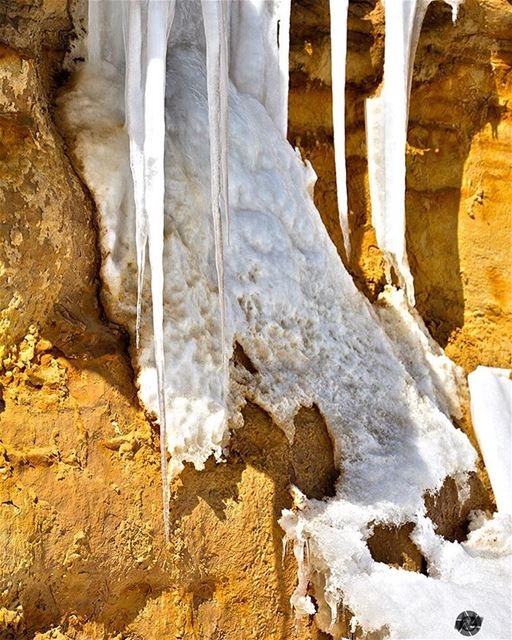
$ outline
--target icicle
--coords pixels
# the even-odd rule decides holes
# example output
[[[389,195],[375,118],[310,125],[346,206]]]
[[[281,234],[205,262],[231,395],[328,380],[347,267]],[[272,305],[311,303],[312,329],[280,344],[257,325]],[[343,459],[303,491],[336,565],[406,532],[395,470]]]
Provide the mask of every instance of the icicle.
[[[164,227],[164,151],[165,129],[165,83],[167,40],[175,9],[175,1],[162,2],[158,0],[141,1],[133,0],[124,6],[125,58],[125,102],[126,122],[130,143],[130,162],[133,182],[136,224],[137,292],[136,344],[138,348],[141,317],[141,308],[146,246],[149,239],[149,259],[151,270],[151,288],[153,323],[154,354],[157,377],[160,426],[161,464],[165,537],[169,539],[169,497],[167,463],[167,421],[165,395],[165,362],[163,332],[163,294],[164,284],[163,261]]]
[[[225,341],[225,304],[224,281],[224,234],[228,213],[228,178],[227,174],[228,142],[228,39],[227,2],[223,0],[216,2],[209,0],[202,0],[202,10],[206,43],[208,108],[210,139],[211,207],[214,230],[215,256],[219,293],[221,332],[222,363],[224,382],[223,387],[224,403],[228,381],[228,370],[227,351]]]
[[[144,98],[145,102],[144,125],[145,131],[144,152],[145,204],[148,229],[149,251],[149,260],[151,268],[151,286],[155,360],[157,375],[160,424],[161,465],[163,492],[164,526],[166,539],[169,540],[169,494],[167,464],[167,423],[165,395],[165,361],[163,335],[163,295],[164,285],[163,262],[164,228],[164,198],[165,192],[164,169],[165,113],[165,83],[167,42],[168,30],[174,14],[175,3],[150,0],[148,7],[147,26],[145,43],[147,52],[146,80]]]
[[[465,1],[463,0],[445,0],[445,2],[451,6],[452,10],[452,22],[455,24],[457,20],[458,16],[458,12],[459,6]]]
[[[147,27],[142,45],[146,50],[146,75],[144,97],[144,140],[143,149],[145,190],[144,194],[149,248],[149,261],[151,269],[151,294],[152,298],[154,350],[157,375],[159,411],[160,416],[161,466],[163,489],[164,526],[166,539],[169,540],[169,498],[167,454],[167,415],[165,397],[165,364],[163,322],[163,302],[164,284],[163,261],[164,233],[164,201],[165,189],[164,166],[165,114],[165,84],[167,40],[175,9],[175,1],[150,0],[147,9]]]
[[[288,116],[289,67],[289,51],[290,29],[291,0],[279,0],[278,17],[278,46],[279,80],[279,96],[280,104],[278,107],[278,119],[277,126],[282,132],[285,138],[287,134]]]
[[[400,280],[400,285],[404,287],[410,304],[414,305],[414,296],[412,278],[407,260],[405,245],[405,155],[408,117],[409,59],[412,31],[417,2],[404,0],[386,0],[385,5],[385,41],[384,86],[380,97],[367,101],[367,133],[370,191],[372,200],[372,222],[375,229],[378,243]]]
[[[136,347],[139,348],[142,297],[147,238],[147,224],[145,206],[144,149],[145,128],[144,119],[144,93],[146,62],[143,56],[142,39],[142,33],[147,27],[147,4],[135,1],[124,4],[124,23],[126,68],[125,73],[125,103],[126,123],[130,144],[130,161],[133,184],[136,226],[137,286],[136,339]]]
[[[157,376],[160,421],[164,524],[166,539],[169,540],[169,495],[167,465],[167,424],[165,394],[165,362],[163,332],[163,301],[164,189],[165,86],[167,40],[175,9],[175,0],[132,0],[126,3],[97,0],[90,0],[88,8],[88,62],[94,64],[106,61],[120,69],[125,67],[125,102],[126,124],[130,142],[130,163],[133,182],[136,219],[136,243],[138,275],[136,339],[138,347],[140,325],[142,288],[146,245],[149,239],[149,260],[151,268],[151,293],[152,297],[154,353]]]
[[[350,238],[349,233],[345,147],[345,89],[346,67],[347,41],[348,0],[330,0],[331,42],[332,98],[332,106],[334,137],[337,194],[339,217],[347,257],[350,257]]]
[[[369,181],[372,206],[372,222],[375,229],[378,243],[388,260],[389,266],[394,268],[410,304],[414,306],[414,292],[412,275],[408,264],[405,243],[405,183],[406,169],[405,154],[407,138],[408,110],[414,60],[423,20],[431,0],[385,0],[385,52],[383,89],[379,97],[366,101],[366,119]],[[444,0],[451,6],[454,18],[461,0]]]
[[[468,377],[471,401],[471,415],[475,431],[496,500],[497,507],[500,512],[507,513],[512,513],[511,491],[512,487],[512,466],[511,462],[512,428],[512,382],[510,378],[511,370],[478,366]]]

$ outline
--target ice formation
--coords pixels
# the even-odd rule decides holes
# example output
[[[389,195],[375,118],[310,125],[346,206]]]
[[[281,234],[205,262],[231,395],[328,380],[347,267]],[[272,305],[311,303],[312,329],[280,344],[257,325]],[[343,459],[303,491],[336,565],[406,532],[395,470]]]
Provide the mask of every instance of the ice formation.
[[[324,591],[325,602],[319,601],[320,616],[317,620],[326,632],[330,631],[339,639],[331,619],[341,601],[354,615],[353,622],[368,632],[380,630],[385,638],[415,640],[421,638],[436,640],[461,637],[454,627],[456,616],[467,609],[478,612],[485,620],[478,636],[487,640],[505,640],[511,636],[511,583],[510,578],[512,521],[509,514],[495,514],[492,520],[480,513],[476,515],[466,543],[450,542],[436,534],[430,520],[421,514],[417,515],[413,539],[428,563],[428,576],[392,567],[373,560],[365,542],[372,530],[363,524],[366,516],[352,505],[339,504],[337,512],[317,500],[311,502],[300,518],[286,511],[281,521],[286,530],[292,532],[298,551],[296,556],[301,565],[300,573],[302,580],[294,596],[295,605],[310,614],[315,608],[305,589],[310,581],[317,587],[315,593],[318,599],[318,584]]]
[[[139,2],[131,2],[124,6],[123,23],[125,51],[126,79],[125,84],[126,126],[129,138],[130,150],[130,161],[133,184],[133,197],[135,209],[136,231],[135,237],[136,245],[138,281],[136,328],[136,347],[139,347],[139,340],[143,284],[146,255],[147,235],[147,222],[145,218],[144,151],[145,128],[144,107],[145,72],[146,62],[143,52],[143,26],[147,19],[147,7]],[[93,34],[93,7],[102,3],[90,3],[89,20],[89,40]],[[88,59],[90,63],[95,57],[90,43]]]
[[[479,366],[476,370],[469,374],[468,379],[471,398],[471,414],[475,432],[489,476],[499,512],[512,514],[512,383],[510,370]]]
[[[346,252],[350,258],[350,244],[346,174],[345,141],[345,89],[346,67],[348,0],[330,0],[331,46],[331,62],[333,118],[337,197],[340,223]]]
[[[253,96],[263,105],[282,135],[286,137],[288,118],[288,73],[290,0],[246,0],[242,2],[231,2],[230,65],[230,79],[239,91]]]
[[[188,460],[200,468],[212,453],[219,459],[227,442],[222,349],[239,341],[258,372],[240,385],[232,381],[227,400],[234,423],[246,396],[264,407],[292,439],[294,415],[301,406],[318,405],[335,443],[336,463],[344,469],[334,498],[327,501],[304,500],[304,510],[284,513],[281,522],[299,560],[299,584],[293,599],[298,612],[314,613],[315,606],[307,591],[308,581],[315,583],[320,619],[328,631],[331,617],[322,615],[343,601],[367,630],[387,626],[393,637],[454,637],[453,620],[463,610],[473,607],[486,618],[480,637],[501,637],[499,606],[506,607],[509,518],[503,513],[488,521],[481,516],[466,544],[448,543],[437,535],[425,514],[424,493],[438,490],[447,476],[455,477],[463,487],[466,473],[474,469],[476,454],[465,435],[448,419],[458,410],[455,389],[459,372],[432,342],[399,293],[389,290],[378,308],[370,306],[344,268],[314,206],[311,195],[315,176],[283,136],[283,103],[275,89],[280,67],[276,25],[277,3],[254,1],[231,4],[229,95],[229,194],[230,242],[225,255],[225,336],[221,335],[212,211],[212,164],[221,169],[222,126],[212,123],[211,93],[219,90],[223,63],[211,60],[211,46],[216,47],[217,19],[204,30],[201,0],[177,0],[167,59],[164,229],[163,233],[165,393],[171,471],[177,473]],[[83,65],[71,90],[61,98],[61,119],[98,207],[102,256],[103,297],[108,315],[135,336],[137,309],[137,276],[136,219],[130,175],[128,136],[122,126],[125,118],[123,64],[103,62]],[[415,541],[429,563],[429,577],[391,568],[372,560],[366,544],[373,523],[415,523]],[[139,349],[132,353],[142,404],[160,418],[151,321],[142,313]],[[146,285],[142,293],[142,309],[149,307],[151,298]],[[426,617],[421,605],[427,597],[432,616]],[[212,151],[208,144],[218,135],[218,147]],[[218,69],[218,81],[210,71],[212,64]],[[406,603],[411,615],[402,615]]]
[[[215,258],[219,291],[220,320],[221,330],[221,346],[223,369],[223,389],[225,393],[228,383],[228,359],[225,338],[224,244],[225,231],[229,228],[228,167],[228,4],[226,0],[215,2],[208,0],[202,0],[202,12],[206,41],[207,90],[210,142],[210,173],[211,191],[210,195],[215,241]],[[221,399],[225,402],[225,396]]]
[[[165,179],[164,175],[165,91],[167,40],[174,15],[175,0],[165,2],[133,0],[127,3],[89,2],[88,59],[90,65],[100,65],[106,61],[125,69],[125,117],[130,149],[129,153],[133,188],[130,200],[134,207],[137,274],[137,305],[135,333],[138,347],[142,307],[142,292],[147,244],[151,276],[151,299],[154,355],[161,436],[161,458],[165,530],[168,535],[168,508],[169,504],[166,437],[167,425],[165,397],[164,309],[164,274],[163,263]],[[124,36],[124,47],[120,46]]]
[[[414,306],[414,293],[413,280],[407,260],[405,233],[405,202],[406,150],[409,100],[415,55],[423,20],[431,0],[385,0],[385,52],[383,85],[380,96],[366,100],[366,121],[369,183],[372,207],[372,223],[375,229],[377,241],[388,261],[389,268],[393,268],[401,285],[406,291],[409,303]],[[458,7],[462,0],[445,0],[452,8],[452,18],[456,20]],[[387,279],[391,283],[391,274]]]

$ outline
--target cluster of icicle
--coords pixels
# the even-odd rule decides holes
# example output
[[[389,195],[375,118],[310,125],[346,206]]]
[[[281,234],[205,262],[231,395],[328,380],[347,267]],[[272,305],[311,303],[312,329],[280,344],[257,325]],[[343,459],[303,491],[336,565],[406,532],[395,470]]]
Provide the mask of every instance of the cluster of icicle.
[[[380,95],[366,101],[366,119],[368,166],[372,212],[372,223],[375,229],[378,244],[387,259],[388,267],[387,280],[391,283],[391,266],[395,271],[401,287],[405,289],[409,303],[414,306],[414,294],[413,281],[407,259],[405,237],[405,159],[409,103],[415,54],[424,17],[432,0],[383,0],[385,15],[385,50],[383,88]],[[345,71],[347,44],[347,26],[348,0],[330,0],[331,21],[333,116],[338,203],[340,222],[347,256],[351,255],[350,248],[345,158]],[[452,8],[452,18],[455,23],[459,5],[464,0],[445,0]]]
[[[98,63],[104,60],[125,68],[125,120],[130,146],[130,160],[136,221],[137,293],[136,343],[138,348],[142,309],[142,292],[147,247],[150,270],[154,355],[157,375],[165,533],[168,540],[169,532],[169,499],[166,436],[168,421],[165,398],[164,313],[164,271],[163,267],[165,171],[164,160],[166,60],[169,39],[176,7],[176,0],[90,0],[88,16],[88,62]],[[201,0],[206,47],[207,85],[210,138],[211,210],[213,221],[215,254],[220,306],[220,318],[225,404],[228,381],[228,364],[225,333],[224,252],[229,229],[228,174],[228,114],[229,50],[230,21],[238,22],[238,35],[257,29],[269,33],[274,42],[277,65],[269,65],[267,69],[255,69],[262,79],[255,81],[247,92],[253,94],[269,84],[276,89],[271,95],[258,96],[285,136],[287,124],[288,65],[290,0],[252,0],[246,4],[227,0]],[[239,70],[236,61],[230,69],[235,81],[238,75],[241,83],[250,79],[245,71]],[[251,24],[254,15],[248,5],[256,5],[263,24]]]
[[[147,247],[150,268],[154,353],[157,375],[165,522],[168,531],[168,490],[167,473],[164,332],[164,272],[163,265],[165,172],[164,161],[166,56],[177,0],[89,0],[88,57],[91,62],[108,61],[125,67],[125,116],[130,145],[130,160],[134,195],[138,281],[136,340],[138,345],[142,308],[142,290]],[[228,365],[225,336],[224,254],[229,225],[228,174],[228,87],[230,76],[239,89],[257,97],[285,137],[287,126],[287,107],[290,0],[248,0],[241,2],[226,0],[201,0],[206,47],[208,106],[210,135],[211,204],[220,307],[220,319],[225,403],[228,384]],[[380,96],[367,101],[366,120],[372,219],[380,247],[398,276],[410,303],[414,304],[413,286],[405,249],[405,154],[409,98],[414,57],[423,19],[431,0],[385,0],[385,55],[383,88]],[[350,251],[345,155],[345,90],[348,0],[330,0],[331,24],[333,112],[337,187],[340,223],[348,256]],[[253,56],[259,62],[248,72],[246,59],[228,59],[230,50],[240,52],[242,42],[229,42],[257,30],[272,42],[261,44],[273,56]],[[455,21],[459,0],[444,0],[452,6]],[[248,38],[247,43],[259,42],[257,38]]]

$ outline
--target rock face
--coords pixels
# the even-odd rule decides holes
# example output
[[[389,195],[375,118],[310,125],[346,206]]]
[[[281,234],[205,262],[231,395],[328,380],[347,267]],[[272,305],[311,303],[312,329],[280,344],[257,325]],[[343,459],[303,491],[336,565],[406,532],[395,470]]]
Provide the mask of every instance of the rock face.
[[[292,553],[283,554],[282,533],[276,522],[281,510],[293,504],[287,486],[293,482],[309,497],[329,496],[340,470],[334,468],[332,446],[322,417],[315,407],[298,412],[293,446],[262,409],[249,403],[244,410],[244,427],[233,433],[228,461],[199,472],[188,467],[172,486],[171,545],[164,547],[161,524],[158,434],[137,403],[126,339],[104,316],[98,297],[96,236],[92,201],[76,174],[52,118],[54,90],[66,80],[60,67],[71,30],[66,0],[9,2],[0,5],[0,253],[1,257],[0,384],[0,638],[150,639],[166,638],[308,640],[324,637],[311,621],[296,627],[289,600],[297,575]],[[512,125],[507,101],[512,91],[512,7],[504,0],[466,0],[454,30],[446,6],[431,4],[418,50],[409,130],[407,224],[409,256],[415,277],[419,309],[434,335],[454,359],[470,370],[476,363],[507,367],[506,331],[510,324],[510,293],[505,288],[510,269],[507,205]],[[327,228],[345,260],[337,221],[330,112],[328,1],[301,0],[293,3],[290,108],[290,139],[309,157],[319,176],[315,197]],[[382,261],[372,230],[365,160],[364,99],[378,89],[382,73],[383,15],[379,3],[358,1],[350,5],[347,103],[349,196],[354,253],[348,265],[361,289],[373,300],[383,286]],[[449,482],[437,497],[427,496],[427,509],[449,539],[463,539],[468,508],[489,507],[489,499],[476,478],[470,500],[459,510],[457,491]],[[371,543],[373,557],[420,572],[423,565],[406,527],[396,531],[376,530]],[[232,375],[252,375],[255,369],[239,347],[232,363]]]

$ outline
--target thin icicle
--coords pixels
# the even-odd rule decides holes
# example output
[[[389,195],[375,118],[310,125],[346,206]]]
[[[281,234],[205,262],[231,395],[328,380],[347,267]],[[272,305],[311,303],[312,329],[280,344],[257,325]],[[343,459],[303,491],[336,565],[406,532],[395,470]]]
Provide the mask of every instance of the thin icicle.
[[[431,0],[386,0],[384,4],[385,14],[385,51],[383,88],[380,96],[366,101],[366,119],[369,181],[372,206],[372,221],[379,245],[388,260],[389,266],[394,268],[410,304],[414,306],[414,293],[413,280],[407,260],[405,237],[405,204],[406,150],[409,98],[411,89],[414,60],[423,20]],[[461,0],[445,0],[452,8],[452,16],[456,17],[456,12]]]
[[[229,0],[221,0],[220,53],[219,85],[220,101],[220,107],[219,112],[220,126],[219,131],[221,147],[220,152],[222,198],[224,203],[224,221],[226,236],[229,243],[230,232],[229,209],[229,194],[228,161],[229,127],[228,129],[229,116],[228,97],[229,91]]]
[[[334,137],[337,195],[339,218],[347,257],[350,257],[350,244],[346,174],[345,141],[345,90],[346,68],[348,0],[330,0],[331,42],[332,98],[332,106]]]
[[[225,404],[228,379],[228,365],[225,335],[224,249],[225,224],[228,216],[228,177],[227,173],[228,141],[228,25],[227,15],[228,7],[226,0],[215,2],[209,0],[202,0],[202,10],[206,43],[208,111],[210,138],[211,209],[214,229],[215,258],[218,281],[220,310],[222,365],[224,382],[223,387],[223,401]]]
[[[405,156],[408,114],[409,56],[411,43],[413,18],[416,11],[416,0],[386,0],[385,5],[385,43],[384,84],[382,95],[374,101],[368,101],[367,116],[367,125],[369,161],[369,174],[378,166],[380,170],[377,176],[370,175],[370,186],[372,198],[372,220],[379,245],[385,254],[400,280],[400,284],[405,290],[410,304],[414,305],[414,295],[412,277],[407,260],[405,244],[405,177],[406,173]],[[373,206],[377,201],[381,206]]]
[[[445,0],[445,2],[451,6],[452,10],[452,21],[454,24],[457,20],[458,16],[458,12],[460,5],[465,1],[463,0]]]
[[[139,1],[133,1],[125,4],[123,16],[125,40],[125,105],[126,123],[130,144],[130,160],[134,197],[136,228],[137,284],[136,335],[136,347],[139,347],[142,299],[147,239],[147,223],[145,207],[144,150],[145,127],[144,114],[145,105],[144,96],[144,88],[146,76],[146,65],[142,34],[147,29],[147,4]]]
[[[145,190],[144,194],[147,223],[149,251],[149,261],[151,269],[151,289],[153,320],[154,353],[157,376],[160,423],[161,466],[163,490],[164,527],[166,539],[169,540],[169,497],[167,451],[167,414],[165,398],[165,356],[164,352],[163,311],[164,278],[163,263],[164,231],[164,196],[165,192],[164,159],[165,119],[165,84],[167,40],[175,9],[175,1],[150,0],[147,6],[147,27],[142,45],[146,51],[146,75],[144,97],[144,142],[143,146]]]

